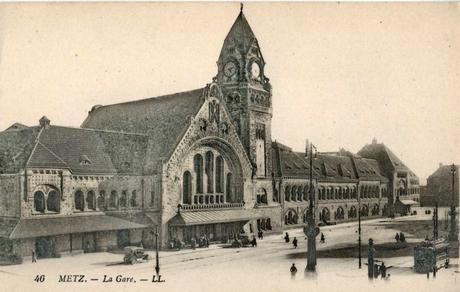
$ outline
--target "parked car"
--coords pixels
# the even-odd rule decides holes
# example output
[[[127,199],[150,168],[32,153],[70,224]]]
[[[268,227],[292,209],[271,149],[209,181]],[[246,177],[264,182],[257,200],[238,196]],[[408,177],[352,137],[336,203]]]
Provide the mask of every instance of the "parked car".
[[[135,246],[128,246],[124,248],[125,255],[123,259],[124,264],[132,264],[130,265],[140,262],[147,262],[149,259],[149,255],[145,254],[145,250],[143,248]]]

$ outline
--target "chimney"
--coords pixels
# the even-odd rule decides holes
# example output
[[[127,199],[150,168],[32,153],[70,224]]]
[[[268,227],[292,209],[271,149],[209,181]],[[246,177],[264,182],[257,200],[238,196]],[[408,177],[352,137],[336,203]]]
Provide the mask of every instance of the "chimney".
[[[372,140],[372,144],[377,144],[377,139],[374,137]]]
[[[50,120],[45,116],[43,116],[39,121],[39,123],[40,127],[45,129],[49,129],[50,125]]]
[[[439,164],[439,168],[442,168],[443,167],[443,163],[441,161]]]

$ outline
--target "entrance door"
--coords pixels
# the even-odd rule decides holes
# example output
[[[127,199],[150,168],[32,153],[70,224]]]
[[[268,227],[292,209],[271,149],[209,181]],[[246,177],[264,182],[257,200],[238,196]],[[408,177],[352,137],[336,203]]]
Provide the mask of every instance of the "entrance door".
[[[120,230],[118,231],[117,232],[117,243],[118,247],[124,248],[130,244],[129,230]]]
[[[97,248],[96,243],[96,238],[95,233],[85,233],[84,235],[83,233],[82,242],[84,253],[95,252]]]
[[[54,238],[52,237],[40,237],[35,239],[35,249],[37,257],[38,258],[47,258],[54,257],[55,255],[55,245]]]

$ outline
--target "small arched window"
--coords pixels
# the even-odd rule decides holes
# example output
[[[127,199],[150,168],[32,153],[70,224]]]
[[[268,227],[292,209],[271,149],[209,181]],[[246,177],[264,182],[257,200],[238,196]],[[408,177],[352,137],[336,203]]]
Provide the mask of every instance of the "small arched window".
[[[192,189],[191,174],[189,171],[185,171],[183,175],[183,204],[191,204],[191,193]]]
[[[297,199],[297,188],[296,186],[292,186],[291,193],[291,199],[292,201],[296,201]]]
[[[196,193],[203,193],[203,159],[201,155],[200,154],[196,154],[194,157],[194,169],[196,176]]]
[[[260,188],[257,193],[257,203],[260,204],[267,204],[268,202],[267,197],[267,193],[265,189],[261,188]]]
[[[138,201],[137,195],[137,191],[135,190],[133,190],[131,194],[130,202],[130,206],[135,207],[139,206],[138,205],[137,199]]]
[[[125,190],[123,190],[120,197],[120,207],[125,208],[127,207],[127,202],[128,200],[127,195],[127,191]]]
[[[75,209],[80,211],[84,211],[84,206],[85,204],[84,199],[84,195],[82,191],[79,190],[75,192],[74,197]]]
[[[291,191],[290,187],[288,184],[285,188],[285,201],[290,201]]]
[[[55,190],[51,190],[48,194],[47,203],[47,207],[48,211],[59,212],[60,210],[60,202],[58,192]]]
[[[95,210],[96,208],[96,204],[94,191],[89,191],[87,194],[86,201],[88,209]]]
[[[106,208],[105,199],[106,201],[105,196],[105,190],[104,192],[103,190],[99,192],[99,195],[97,201],[97,206],[99,210],[105,210]]]
[[[45,200],[44,193],[40,191],[38,191],[34,193],[34,207],[35,211],[43,213],[45,212]]]
[[[118,206],[118,196],[117,191],[113,190],[111,193],[109,201],[109,207],[112,208],[117,208]]]

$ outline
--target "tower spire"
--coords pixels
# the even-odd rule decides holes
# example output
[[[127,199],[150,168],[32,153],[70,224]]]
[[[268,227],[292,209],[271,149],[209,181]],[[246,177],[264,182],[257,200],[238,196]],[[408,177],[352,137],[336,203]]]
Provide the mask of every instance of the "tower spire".
[[[241,2],[240,5],[240,13],[244,12],[243,11],[243,2]]]

